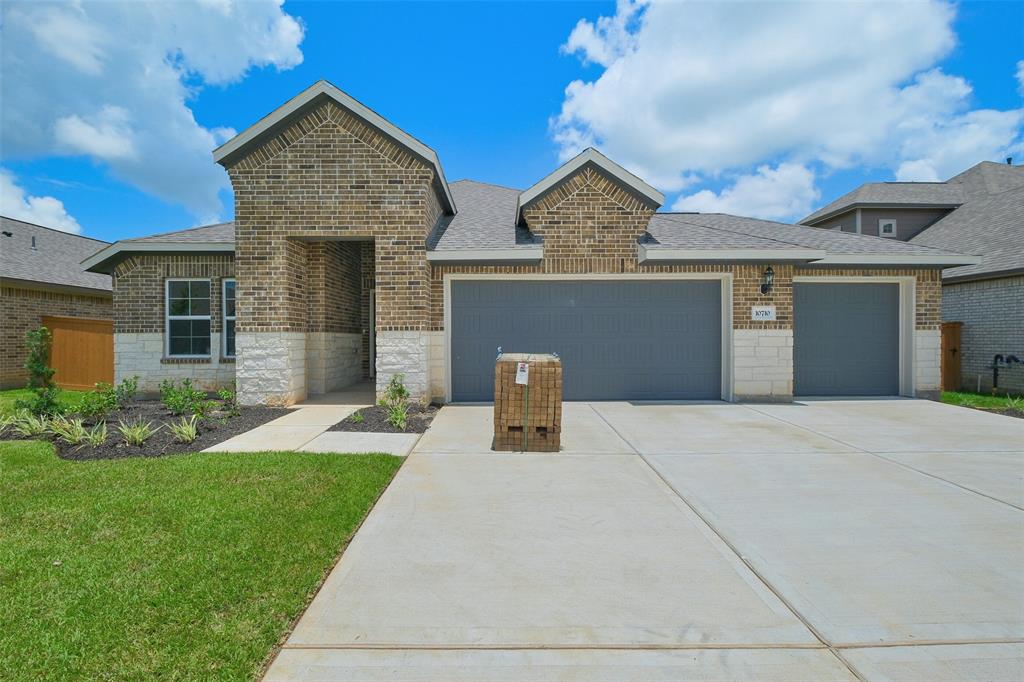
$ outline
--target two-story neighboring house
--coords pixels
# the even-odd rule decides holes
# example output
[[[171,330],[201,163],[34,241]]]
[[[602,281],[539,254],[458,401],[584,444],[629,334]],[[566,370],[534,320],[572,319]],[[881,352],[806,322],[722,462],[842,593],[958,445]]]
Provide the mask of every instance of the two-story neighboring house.
[[[986,160],[943,182],[888,182],[864,184],[801,220],[805,225],[880,237],[981,256],[981,264],[948,268],[943,271],[943,321],[962,323],[961,368],[962,388],[969,390],[990,390],[993,382],[993,363],[996,356],[1017,356],[1023,363],[999,363],[998,389],[1024,393],[1024,166],[995,163]]]

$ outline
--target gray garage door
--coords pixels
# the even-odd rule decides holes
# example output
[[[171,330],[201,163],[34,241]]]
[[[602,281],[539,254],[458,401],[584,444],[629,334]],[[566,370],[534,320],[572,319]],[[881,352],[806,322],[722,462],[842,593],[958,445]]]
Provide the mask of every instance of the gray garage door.
[[[498,346],[505,352],[538,353],[556,352],[562,359],[565,400],[652,400],[717,399],[721,398],[721,321],[720,284],[716,281],[515,281],[471,280],[451,282],[451,369],[453,401],[493,401],[494,363]]]
[[[899,288],[897,284],[881,284],[795,283],[794,288],[794,394],[804,396],[899,395]]]

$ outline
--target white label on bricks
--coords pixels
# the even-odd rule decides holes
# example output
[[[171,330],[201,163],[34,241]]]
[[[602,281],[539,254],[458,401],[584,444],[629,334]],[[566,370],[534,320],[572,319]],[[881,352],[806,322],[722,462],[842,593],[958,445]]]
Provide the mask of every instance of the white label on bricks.
[[[519,362],[517,365],[517,369],[515,383],[521,385],[528,385],[528,378],[529,366],[527,362]]]
[[[775,306],[753,306],[751,310],[751,319],[755,321],[772,321],[776,320],[776,310]]]

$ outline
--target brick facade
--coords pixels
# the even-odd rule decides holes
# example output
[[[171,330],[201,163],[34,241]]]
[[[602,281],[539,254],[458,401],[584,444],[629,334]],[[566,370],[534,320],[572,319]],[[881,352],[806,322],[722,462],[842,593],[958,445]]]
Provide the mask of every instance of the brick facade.
[[[993,376],[991,365],[995,354],[1013,354],[1024,361],[1024,274],[1012,277],[948,284],[943,288],[942,311],[944,321],[962,321],[961,340],[961,377],[963,390],[971,391],[980,389],[985,392],[991,389]],[[1009,368],[1001,367],[999,377],[999,389],[1024,394],[1024,365],[1016,364]]]
[[[42,326],[42,316],[59,316],[109,320],[113,318],[113,306],[110,294],[98,293],[94,295],[64,291],[6,286],[0,287],[0,332],[0,388],[23,387],[28,379],[23,366],[26,360],[27,348],[25,344],[25,333]]]

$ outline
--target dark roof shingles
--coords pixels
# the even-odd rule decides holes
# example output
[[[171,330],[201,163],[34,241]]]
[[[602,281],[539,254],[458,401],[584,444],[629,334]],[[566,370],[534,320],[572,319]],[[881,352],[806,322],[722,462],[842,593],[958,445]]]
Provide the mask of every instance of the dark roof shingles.
[[[81,265],[81,261],[106,246],[106,242],[76,235],[22,221],[0,216],[0,223],[3,231],[12,233],[12,237],[0,236],[0,277],[56,285],[111,291],[111,280],[108,275],[86,272]],[[36,248],[32,249],[32,236],[36,241]]]

